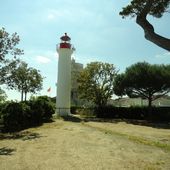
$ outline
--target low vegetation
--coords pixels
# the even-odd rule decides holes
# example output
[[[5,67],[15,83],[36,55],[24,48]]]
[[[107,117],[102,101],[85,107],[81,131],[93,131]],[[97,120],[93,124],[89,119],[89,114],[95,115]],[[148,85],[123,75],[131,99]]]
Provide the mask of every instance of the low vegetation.
[[[118,107],[110,106],[107,106],[103,107],[90,108],[76,107],[72,107],[71,109],[73,114],[79,114],[87,116],[100,118],[115,119],[121,119],[140,120],[144,120],[162,122],[170,122],[170,107],[152,107],[151,110],[146,107],[142,107],[138,106],[134,107]]]
[[[13,170],[22,169],[26,169],[30,170],[35,169],[52,169],[74,170],[105,169],[125,169],[129,170],[136,169],[149,170],[147,169],[158,170],[169,170],[170,164],[169,159],[170,161],[170,127],[165,129],[158,127],[137,125],[120,120],[90,119],[80,119],[76,118],[64,119],[60,118],[51,123],[45,123],[42,127],[31,128],[20,132],[12,133],[0,134],[0,155],[1,169],[8,169]]]
[[[92,125],[86,124],[85,125],[85,126],[97,129],[98,130],[105,133],[106,134],[111,134],[111,135],[124,137],[133,142],[146,145],[151,146],[157,147],[166,150],[164,151],[169,151],[170,153],[170,144],[168,144],[161,142],[148,139],[146,139],[146,138],[133,135],[131,135],[121,132],[116,132],[112,130],[101,127],[96,127]]]
[[[3,126],[3,131],[7,132],[16,131],[26,128],[42,124],[44,122],[48,121],[52,118],[52,114],[56,113],[55,112],[54,106],[53,104],[47,96],[41,96],[26,102],[8,102],[1,105],[1,110],[0,108],[2,122]]]

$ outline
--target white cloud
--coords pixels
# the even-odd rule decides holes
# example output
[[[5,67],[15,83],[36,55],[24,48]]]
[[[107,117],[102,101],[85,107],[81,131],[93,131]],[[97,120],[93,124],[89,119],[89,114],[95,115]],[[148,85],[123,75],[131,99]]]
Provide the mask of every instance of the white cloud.
[[[29,56],[29,58],[27,57],[23,58],[29,61],[31,60],[35,61],[35,60],[37,61],[45,59],[43,60],[49,60],[49,62],[52,60],[57,60],[58,58],[58,53],[50,50],[44,50],[46,51],[42,50],[25,50],[24,52],[25,56]],[[47,56],[49,57],[46,57]]]
[[[92,19],[96,18],[96,14],[92,12],[87,9],[81,8],[77,8],[79,9],[72,7],[70,7],[66,9],[60,8],[56,9],[52,9],[52,8],[47,10],[46,17],[47,20],[52,21],[64,20],[66,23],[66,21],[70,22],[74,22],[78,21],[80,22],[84,22],[84,20],[88,20],[89,22],[89,17],[91,21],[95,21]]]
[[[47,18],[48,20],[52,20],[55,19],[55,15],[51,13],[49,14],[48,14]]]
[[[50,62],[52,61],[48,58],[43,56],[36,56],[36,58],[35,58],[38,63],[40,63],[45,64]]]
[[[72,12],[69,10],[64,9],[66,10],[57,9],[59,10],[51,9],[49,9],[48,11],[47,18],[48,20],[61,19],[66,18],[72,15]]]

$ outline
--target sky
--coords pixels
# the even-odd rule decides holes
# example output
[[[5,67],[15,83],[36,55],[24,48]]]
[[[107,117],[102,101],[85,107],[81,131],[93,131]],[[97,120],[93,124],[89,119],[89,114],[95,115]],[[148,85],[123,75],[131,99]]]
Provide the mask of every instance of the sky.
[[[43,90],[37,94],[40,95],[48,95],[52,97],[56,95],[56,89],[58,62],[58,55],[56,51],[56,46],[60,41],[60,37],[66,32],[71,38],[71,42],[76,49],[72,57],[78,62],[84,64],[84,66],[88,63],[95,61],[99,61],[114,64],[117,69],[121,73],[129,66],[135,63],[145,61],[154,64],[170,64],[170,53],[145,39],[143,31],[135,22],[135,18],[129,18],[123,19],[119,14],[122,8],[129,4],[130,0],[73,0],[75,1],[67,0],[0,0],[0,28],[4,27],[8,33],[12,33],[17,32],[20,38],[19,48],[24,50],[24,55],[20,58],[27,62],[29,66],[38,69],[44,78],[43,85]],[[166,13],[160,20],[149,16],[149,20],[154,26],[156,32],[166,37],[170,37],[170,14]],[[20,94],[19,92],[7,90],[8,99],[16,100],[20,100]],[[51,86],[51,92],[46,92]]]

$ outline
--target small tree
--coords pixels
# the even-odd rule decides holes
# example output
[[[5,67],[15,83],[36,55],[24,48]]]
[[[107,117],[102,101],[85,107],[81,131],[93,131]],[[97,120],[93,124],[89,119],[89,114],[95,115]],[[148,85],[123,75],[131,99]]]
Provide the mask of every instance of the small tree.
[[[163,48],[169,51],[170,51],[170,39],[167,38],[160,35],[156,33],[155,32],[153,25],[147,20],[147,16],[150,15],[157,18],[161,18],[165,11],[166,13],[170,3],[170,0],[132,0],[130,4],[123,8],[123,9],[120,13],[123,17],[123,18],[127,16],[136,17],[136,23],[142,27],[144,31],[146,39]]]
[[[41,90],[42,88],[42,83],[43,79],[41,75],[38,70],[35,69],[30,67],[31,68],[28,68],[28,64],[22,61],[18,61],[20,60],[16,61],[18,62],[14,61],[5,67],[4,68],[5,71],[7,71],[7,76],[5,80],[4,80],[7,85],[10,89],[14,89],[19,91],[20,93],[21,91],[21,101],[23,101],[24,99],[24,94],[25,96],[25,101],[26,101],[27,95],[27,93],[36,93],[36,92]]]
[[[19,55],[23,54],[23,50],[20,49],[16,47],[18,44],[20,40],[19,35],[18,37],[17,33],[13,33],[11,36],[8,32],[6,32],[5,28],[0,28],[0,85],[4,84],[7,77],[7,71],[6,69],[13,68],[15,67],[14,61],[9,60],[9,56],[11,55],[15,58],[18,54]],[[1,98],[5,99],[6,97],[6,95],[1,95]],[[6,65],[9,65],[9,67],[7,68]],[[11,61],[14,64],[10,64]]]
[[[140,62],[142,63],[137,63],[127,68],[126,69],[125,73],[123,73],[116,77],[114,85],[114,90],[115,94],[120,96],[125,94],[132,98],[135,97],[140,97],[148,100],[148,105],[150,109],[151,106],[153,101],[165,95],[170,92],[170,65],[164,66],[166,65],[152,65],[148,63],[144,62]]]
[[[113,94],[113,84],[114,78],[117,73],[117,72],[113,64],[104,63],[100,62],[93,62],[89,64],[88,63],[85,69],[81,72],[79,77],[78,80],[79,91],[78,92],[81,98],[92,102],[98,106],[98,107],[105,106],[107,103],[108,99],[110,99]]]

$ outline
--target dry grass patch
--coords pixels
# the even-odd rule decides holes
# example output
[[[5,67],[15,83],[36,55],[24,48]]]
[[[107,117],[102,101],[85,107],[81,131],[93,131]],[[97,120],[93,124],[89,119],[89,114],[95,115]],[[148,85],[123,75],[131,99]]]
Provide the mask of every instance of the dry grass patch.
[[[58,169],[65,170],[93,170],[95,169],[100,170],[104,169],[108,170],[127,169],[131,170],[134,169],[169,169],[170,165],[170,151],[165,147],[159,146],[152,141],[157,141],[164,145],[164,141],[160,142],[161,138],[169,140],[170,129],[156,129],[148,127],[135,126],[130,124],[123,123],[118,123],[84,122],[75,120],[63,120],[59,119],[52,123],[48,123],[38,128],[31,128],[21,132],[20,133],[18,138],[9,137],[12,134],[5,134],[9,136],[0,140],[0,162],[2,170],[34,170],[38,169],[45,170],[54,170]],[[31,136],[37,136],[35,138]],[[8,152],[10,154],[4,154]]]

